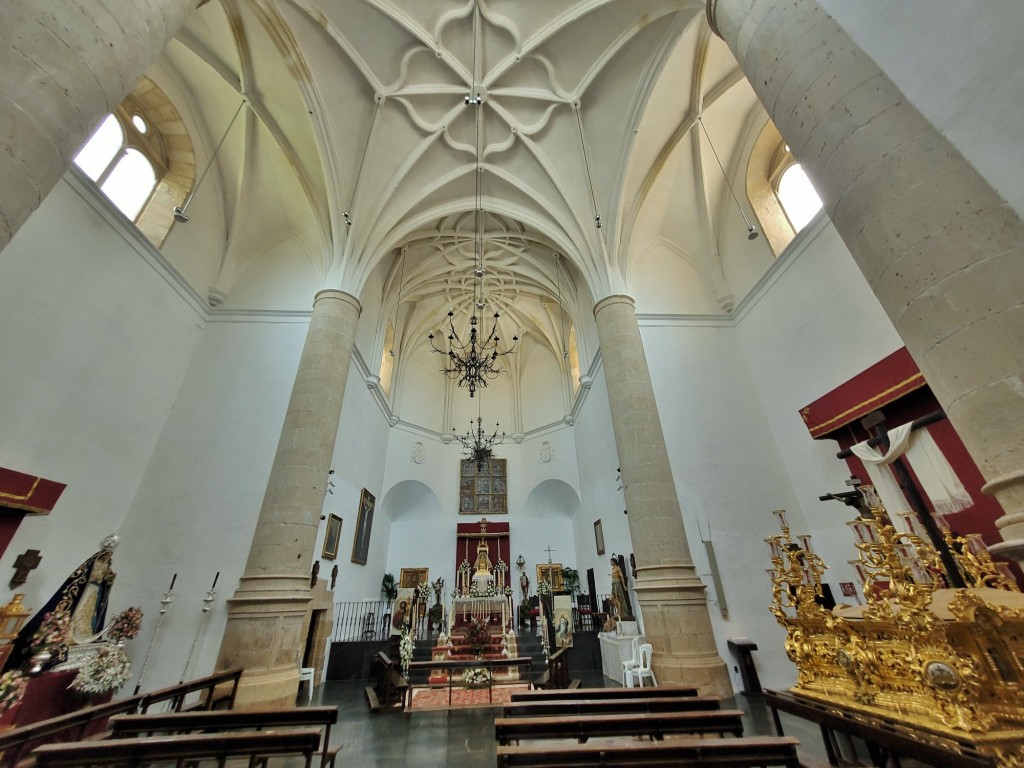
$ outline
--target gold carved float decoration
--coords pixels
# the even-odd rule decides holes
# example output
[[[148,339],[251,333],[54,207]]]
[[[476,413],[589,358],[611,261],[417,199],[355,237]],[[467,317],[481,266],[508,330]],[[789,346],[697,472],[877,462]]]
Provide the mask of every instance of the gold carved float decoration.
[[[870,513],[851,522],[858,558],[850,562],[862,583],[865,605],[823,608],[821,578],[827,566],[812,549],[810,537],[802,534],[794,542],[783,510],[776,511],[782,532],[766,539],[771,552],[773,595],[771,610],[787,633],[785,649],[799,672],[792,693],[851,710],[898,720],[919,739],[932,739],[947,746],[966,745],[995,756],[1000,766],[1024,767],[1024,600],[1014,580],[999,568],[976,535],[960,538],[947,531],[943,535],[967,588],[948,589],[942,563],[936,550],[915,531],[912,515],[903,515],[903,532],[896,529],[869,485],[862,488]]]

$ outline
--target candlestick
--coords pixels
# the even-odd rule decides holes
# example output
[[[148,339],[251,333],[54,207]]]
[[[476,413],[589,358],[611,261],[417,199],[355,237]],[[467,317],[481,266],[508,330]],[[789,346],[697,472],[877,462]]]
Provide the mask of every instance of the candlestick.
[[[194,638],[184,666],[180,682],[184,682],[187,677],[192,660],[198,644],[205,628],[209,613],[216,596],[216,592],[214,588],[219,578],[220,572],[218,571],[214,579],[213,584],[204,597],[199,620]]]
[[[161,597],[158,620],[149,644],[145,658],[141,668],[138,681],[133,693],[137,695],[141,689],[142,684],[151,656],[154,647],[161,629],[164,618],[173,600],[172,590],[176,579],[176,573],[172,576],[171,585],[167,592]]]

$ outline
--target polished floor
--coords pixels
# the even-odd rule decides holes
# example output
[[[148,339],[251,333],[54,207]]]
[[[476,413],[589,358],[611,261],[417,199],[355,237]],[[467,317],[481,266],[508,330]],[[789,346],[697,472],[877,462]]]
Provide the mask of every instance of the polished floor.
[[[332,731],[332,743],[341,746],[337,768],[441,768],[474,768],[496,765],[496,755],[493,721],[498,709],[485,708],[399,714],[370,714],[364,694],[365,682],[329,682],[314,689],[313,704],[335,704],[339,706],[339,724]],[[801,740],[800,759],[806,768],[825,768],[827,762],[817,726],[782,714],[785,733]],[[759,698],[740,695],[725,705],[745,710],[745,732],[750,735],[773,735],[770,714]],[[595,674],[582,680],[585,687],[602,687],[607,682]]]

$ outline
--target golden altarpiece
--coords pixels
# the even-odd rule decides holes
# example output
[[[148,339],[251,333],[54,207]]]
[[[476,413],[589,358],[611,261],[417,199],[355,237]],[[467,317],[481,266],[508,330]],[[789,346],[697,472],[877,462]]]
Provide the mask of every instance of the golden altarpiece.
[[[994,756],[1000,766],[1024,767],[1024,599],[1015,582],[997,567],[977,536],[959,537],[945,531],[944,537],[968,588],[946,589],[941,562],[935,549],[918,535],[911,515],[903,515],[905,531],[898,531],[868,487],[863,488],[870,512],[849,523],[855,538],[857,559],[850,562],[863,583],[864,605],[826,609],[816,600],[822,596],[821,577],[827,565],[813,552],[809,535],[792,540],[783,510],[776,511],[782,531],[766,540],[771,551],[774,615],[787,632],[786,653],[797,666],[798,680],[791,693],[856,712],[892,718],[895,714],[917,740],[931,740],[955,751],[959,744]]]

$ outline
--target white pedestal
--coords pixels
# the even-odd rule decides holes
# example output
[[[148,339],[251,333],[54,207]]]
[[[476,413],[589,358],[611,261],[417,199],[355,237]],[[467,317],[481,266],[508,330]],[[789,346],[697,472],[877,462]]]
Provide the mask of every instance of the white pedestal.
[[[638,643],[643,644],[644,638],[635,634],[626,636],[615,633],[603,633],[598,633],[601,648],[603,676],[624,685],[623,662],[632,659],[632,647],[634,638],[638,638]],[[623,622],[627,624],[632,624],[635,632],[635,622]]]

